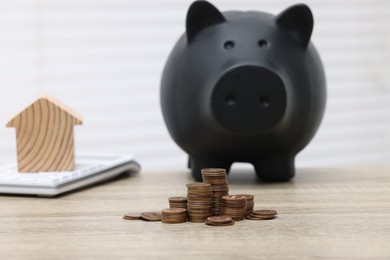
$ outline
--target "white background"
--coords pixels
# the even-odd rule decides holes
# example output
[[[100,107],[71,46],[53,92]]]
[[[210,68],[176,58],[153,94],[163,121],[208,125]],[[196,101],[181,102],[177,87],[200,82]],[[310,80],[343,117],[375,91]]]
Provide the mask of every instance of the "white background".
[[[169,136],[162,119],[159,103],[159,85],[162,69],[167,57],[178,37],[183,33],[186,13],[191,1],[177,0],[158,1],[154,0],[0,0],[0,158],[16,158],[15,130],[5,128],[6,121],[41,95],[47,93],[54,96],[81,113],[85,118],[84,125],[75,127],[76,152],[94,151],[99,152],[133,152],[145,169],[185,169],[187,159],[185,153],[178,148]],[[297,158],[297,167],[314,167],[373,164],[386,164],[390,156],[390,1],[381,0],[312,0],[306,2],[314,12],[315,24],[312,40],[321,54],[327,72],[328,88],[328,100],[326,112],[322,125],[315,138]],[[277,14],[296,1],[228,0],[214,0],[214,4],[221,10],[259,10]]]

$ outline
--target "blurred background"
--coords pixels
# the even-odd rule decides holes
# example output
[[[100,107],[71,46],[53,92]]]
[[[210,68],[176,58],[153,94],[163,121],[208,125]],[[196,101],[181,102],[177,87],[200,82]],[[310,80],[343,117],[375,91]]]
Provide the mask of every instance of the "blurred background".
[[[159,86],[161,74],[165,61],[178,37],[184,32],[186,12],[192,1],[182,0],[12,0],[0,0],[0,158],[16,159],[15,130],[4,127],[7,121],[42,94],[51,94],[84,115],[84,125],[75,127],[76,152],[133,152],[145,169],[186,169],[187,156],[170,138],[162,118],[159,101]],[[297,158],[297,167],[320,167],[377,164],[385,164],[390,161],[390,0],[306,0],[314,15],[315,23],[312,40],[319,51],[326,69],[328,86],[328,101],[324,120],[315,138]],[[277,14],[296,2],[285,0],[213,0],[213,4],[221,10],[257,10]]]

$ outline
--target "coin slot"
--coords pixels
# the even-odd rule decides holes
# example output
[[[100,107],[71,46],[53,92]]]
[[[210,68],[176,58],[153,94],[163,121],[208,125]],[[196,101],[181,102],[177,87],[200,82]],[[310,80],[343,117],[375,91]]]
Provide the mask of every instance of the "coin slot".
[[[263,96],[259,98],[259,102],[262,107],[269,107],[270,105],[270,100],[267,96]]]
[[[236,103],[236,99],[234,95],[227,95],[225,98],[225,102],[228,106],[232,106]]]

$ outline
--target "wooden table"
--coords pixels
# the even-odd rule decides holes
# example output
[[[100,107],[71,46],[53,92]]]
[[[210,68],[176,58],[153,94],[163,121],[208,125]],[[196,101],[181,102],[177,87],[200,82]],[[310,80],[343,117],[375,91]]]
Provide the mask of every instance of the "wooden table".
[[[255,208],[269,208],[278,210],[278,218],[267,221],[255,221],[245,220],[228,227],[215,227],[187,222],[183,224],[164,224],[160,222],[128,221],[122,219],[123,212],[132,211],[159,211],[168,206],[167,197],[186,194],[185,184],[191,181],[188,171],[145,171],[131,176],[125,175],[107,183],[55,198],[0,196],[0,255],[2,259],[160,259],[306,259],[314,258],[329,259],[390,259],[390,168],[378,168],[336,169],[299,169],[296,178],[288,183],[269,184],[258,182],[254,173],[248,170],[234,170],[229,177],[230,193],[249,193],[255,195]]]

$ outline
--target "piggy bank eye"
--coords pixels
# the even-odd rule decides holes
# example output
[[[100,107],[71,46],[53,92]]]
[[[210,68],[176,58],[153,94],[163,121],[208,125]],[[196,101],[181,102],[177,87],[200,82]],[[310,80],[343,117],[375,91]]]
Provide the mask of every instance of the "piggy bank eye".
[[[233,41],[226,41],[224,44],[224,48],[228,50],[229,49],[230,49],[234,48],[235,44]]]
[[[268,42],[265,40],[264,39],[260,39],[258,42],[258,46],[261,48],[265,48],[268,47]]]

